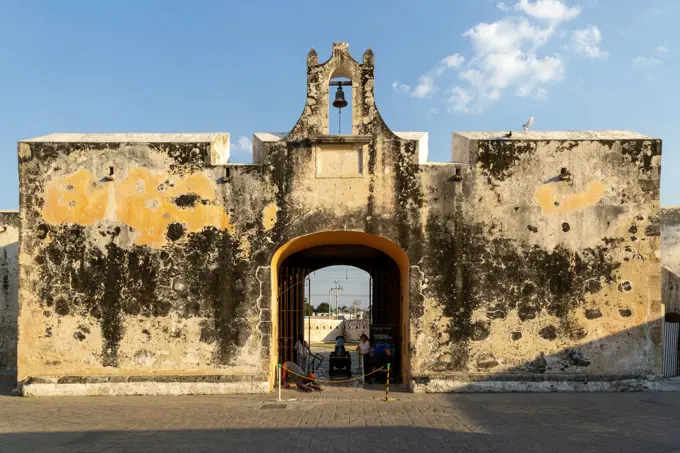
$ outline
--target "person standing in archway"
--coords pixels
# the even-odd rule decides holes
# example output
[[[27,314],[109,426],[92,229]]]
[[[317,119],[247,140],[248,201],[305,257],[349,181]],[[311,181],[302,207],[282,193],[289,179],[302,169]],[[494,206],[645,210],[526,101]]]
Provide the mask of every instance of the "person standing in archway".
[[[360,342],[357,348],[363,362],[364,381],[366,380],[365,376],[371,372],[370,365],[370,343],[368,338],[366,334],[362,334],[360,337]]]
[[[304,339],[304,335],[299,335],[299,337],[295,347],[297,354],[297,364],[300,368],[306,372],[308,371],[308,358],[311,353],[308,343]]]

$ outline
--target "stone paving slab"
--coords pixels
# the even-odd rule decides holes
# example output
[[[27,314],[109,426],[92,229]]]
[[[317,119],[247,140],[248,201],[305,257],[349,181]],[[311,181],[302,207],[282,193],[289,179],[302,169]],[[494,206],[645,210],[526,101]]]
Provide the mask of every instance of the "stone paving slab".
[[[165,453],[182,452],[323,452],[518,452],[611,452],[680,453],[680,393],[458,394],[417,394],[394,392],[390,404],[380,400],[385,394],[377,390],[331,389],[326,392],[306,394],[292,390],[284,391],[282,404],[277,402],[276,394],[243,396],[117,397],[75,397],[27,398],[0,396],[0,453],[24,452],[161,452]]]

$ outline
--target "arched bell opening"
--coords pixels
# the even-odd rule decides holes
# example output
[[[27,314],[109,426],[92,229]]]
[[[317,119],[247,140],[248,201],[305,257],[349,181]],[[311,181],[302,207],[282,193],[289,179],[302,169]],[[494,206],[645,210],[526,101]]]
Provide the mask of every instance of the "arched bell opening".
[[[352,80],[346,77],[342,77],[336,76],[329,81],[329,102],[328,100],[329,110],[328,115],[329,123],[328,128],[329,134],[348,135],[353,134],[353,113],[352,109],[353,99],[353,85]]]

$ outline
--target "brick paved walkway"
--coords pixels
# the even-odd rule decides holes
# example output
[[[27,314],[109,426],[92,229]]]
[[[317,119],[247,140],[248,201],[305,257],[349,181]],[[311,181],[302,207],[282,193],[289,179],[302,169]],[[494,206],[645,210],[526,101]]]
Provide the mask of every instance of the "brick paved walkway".
[[[611,452],[680,453],[680,393],[580,394],[447,394],[427,395],[400,393],[391,394],[397,400],[388,404],[380,400],[384,393],[378,391],[333,389],[328,392],[306,395],[293,390],[284,392],[285,408],[277,408],[276,395],[242,396],[27,398],[0,396],[0,452],[253,452],[260,453],[311,452],[320,453],[343,452]]]

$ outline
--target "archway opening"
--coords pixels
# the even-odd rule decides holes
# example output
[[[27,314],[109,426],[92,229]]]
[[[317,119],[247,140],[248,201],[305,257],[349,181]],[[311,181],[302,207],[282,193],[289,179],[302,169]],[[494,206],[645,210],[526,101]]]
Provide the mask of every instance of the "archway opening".
[[[373,346],[377,341],[381,342],[379,348],[384,348],[386,331],[391,337],[389,341],[393,346],[389,353],[391,366],[391,381],[397,383],[406,382],[410,375],[408,356],[409,331],[408,314],[408,258],[401,248],[385,238],[358,232],[339,231],[312,234],[298,238],[286,244],[275,254],[272,264],[272,292],[277,295],[272,302],[273,345],[275,349],[272,353],[272,367],[287,360],[298,361],[295,345],[299,337],[310,338],[310,321],[305,315],[307,301],[311,301],[314,307],[318,306],[319,297],[332,302],[330,315],[317,313],[330,318],[344,316],[335,313],[335,292],[326,290],[323,298],[321,289],[309,288],[310,275],[323,269],[333,269],[329,266],[349,266],[370,275],[368,292],[362,297],[369,299],[367,333]],[[352,303],[340,302],[340,297],[351,294],[340,292],[338,296],[339,308]],[[353,362],[359,358],[353,353]],[[380,331],[380,335],[372,334]]]

